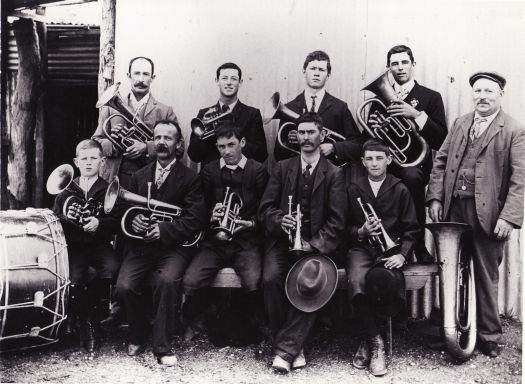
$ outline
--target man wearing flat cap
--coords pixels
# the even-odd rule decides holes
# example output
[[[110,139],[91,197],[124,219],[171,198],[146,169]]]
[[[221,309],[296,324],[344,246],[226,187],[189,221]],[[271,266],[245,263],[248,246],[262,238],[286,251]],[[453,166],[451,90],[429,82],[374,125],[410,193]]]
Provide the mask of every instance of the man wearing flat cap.
[[[506,83],[505,77],[493,72],[477,72],[469,78],[473,93],[474,111],[458,118],[449,132],[435,159],[426,197],[430,216],[433,222],[448,221],[466,223],[472,227],[472,253],[476,282],[478,339],[481,350],[486,356],[495,357],[499,355],[498,345],[502,332],[498,308],[498,267],[502,260],[505,241],[509,239],[512,230],[521,227],[523,221],[525,173],[525,128],[502,110],[501,103]]]

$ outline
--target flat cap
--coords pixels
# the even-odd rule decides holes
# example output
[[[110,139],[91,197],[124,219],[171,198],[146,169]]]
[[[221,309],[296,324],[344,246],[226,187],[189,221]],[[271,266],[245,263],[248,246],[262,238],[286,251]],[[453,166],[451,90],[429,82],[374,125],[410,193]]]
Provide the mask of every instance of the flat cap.
[[[486,78],[495,82],[499,85],[501,89],[505,89],[504,88],[506,84],[506,79],[501,75],[495,72],[476,72],[469,78],[469,82],[471,86],[479,79],[482,78]]]

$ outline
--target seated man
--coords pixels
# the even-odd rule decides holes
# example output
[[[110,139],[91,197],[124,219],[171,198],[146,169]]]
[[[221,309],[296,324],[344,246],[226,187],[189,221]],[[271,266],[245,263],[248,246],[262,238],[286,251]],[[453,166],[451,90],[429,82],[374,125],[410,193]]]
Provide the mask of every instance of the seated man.
[[[220,159],[214,160],[204,166],[201,172],[201,178],[205,197],[208,207],[213,208],[211,215],[211,228],[207,230],[199,251],[186,272],[183,281],[184,291],[188,297],[193,297],[198,290],[209,286],[219,270],[225,267],[233,267],[240,278],[244,290],[252,296],[248,302],[256,305],[258,301],[253,294],[258,288],[261,275],[261,253],[260,246],[263,240],[263,234],[257,223],[257,209],[268,179],[267,171],[259,162],[245,157],[242,152],[246,144],[246,140],[239,126],[230,122],[224,122],[215,129],[216,146],[220,154]],[[231,195],[230,213],[236,203],[241,205],[238,215],[234,220],[235,224],[233,231],[219,230],[222,221]],[[199,313],[198,304],[204,301],[197,299],[185,302],[194,304],[192,309],[187,309],[188,320]],[[227,227],[233,222],[228,220]]]
[[[415,238],[420,230],[417,220],[414,206],[410,193],[405,185],[398,179],[385,172],[392,159],[389,148],[385,143],[377,139],[368,139],[363,146],[364,154],[362,160],[368,175],[360,178],[350,185],[348,190],[349,208],[349,239],[351,247],[346,255],[345,267],[349,283],[349,296],[365,330],[366,338],[362,340],[352,364],[359,369],[369,366],[370,372],[376,376],[384,375],[386,371],[384,344],[376,325],[376,304],[386,298],[377,292],[386,292],[391,295],[387,299],[397,303],[388,303],[399,311],[399,303],[404,301],[404,281],[402,272],[383,271],[402,268],[415,244]],[[395,310],[389,310],[385,315],[392,316],[397,314]],[[398,293],[392,296],[392,289],[397,288]]]
[[[96,317],[96,308],[100,298],[109,296],[109,285],[116,277],[119,267],[118,259],[110,243],[111,237],[117,230],[119,222],[115,214],[105,215],[102,208],[108,183],[99,176],[100,167],[106,159],[102,155],[102,149],[100,144],[93,140],[83,140],[76,146],[76,156],[73,161],[80,171],[80,176],[73,180],[84,192],[84,196],[78,196],[70,189],[66,189],[56,197],[53,210],[60,219],[64,230],[68,246],[70,287],[71,318],[77,317],[80,322],[81,338],[86,349],[90,353],[94,352],[96,345],[96,328],[98,321]],[[88,271],[92,267],[96,272],[96,277],[90,281]],[[94,209],[86,210],[83,205],[89,200]],[[68,199],[66,212],[64,212],[64,205]],[[77,200],[72,203],[70,197]]]

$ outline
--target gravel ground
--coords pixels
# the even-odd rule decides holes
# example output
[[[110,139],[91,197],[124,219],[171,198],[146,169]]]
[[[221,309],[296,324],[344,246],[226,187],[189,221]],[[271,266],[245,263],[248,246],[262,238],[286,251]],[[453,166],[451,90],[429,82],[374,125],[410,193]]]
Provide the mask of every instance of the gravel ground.
[[[125,352],[126,328],[108,330],[95,359],[89,360],[73,340],[64,340],[59,343],[37,350],[0,355],[0,382],[46,382],[69,383],[115,382],[132,383],[266,383],[270,384],[287,383],[435,383],[520,383],[522,375],[522,324],[513,320],[504,319],[504,336],[501,344],[503,348],[501,356],[493,360],[476,351],[472,359],[463,365],[455,365],[443,350],[432,350],[424,346],[424,338],[417,332],[421,323],[409,323],[409,332],[394,331],[394,350],[387,375],[381,378],[372,377],[367,371],[354,369],[350,361],[359,343],[355,335],[343,332],[316,331],[307,346],[306,352],[308,367],[287,375],[275,375],[270,368],[271,349],[267,342],[243,348],[226,347],[219,349],[209,343],[206,336],[199,337],[196,341],[184,342],[177,336],[174,341],[174,346],[179,358],[179,366],[166,368],[159,366],[150,351],[138,357],[128,357]]]

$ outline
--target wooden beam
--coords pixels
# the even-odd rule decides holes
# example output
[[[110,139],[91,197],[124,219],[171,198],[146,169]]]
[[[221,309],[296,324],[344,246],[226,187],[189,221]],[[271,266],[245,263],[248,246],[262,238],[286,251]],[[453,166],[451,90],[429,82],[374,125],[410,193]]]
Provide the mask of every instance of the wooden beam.
[[[99,96],[110,86],[114,83],[115,51],[115,36],[116,14],[116,0],[100,0],[102,18],[100,28],[100,54],[98,82],[98,94]]]
[[[46,99],[46,86],[42,86],[40,92],[38,102],[35,129],[35,159],[33,175],[33,202],[32,206],[37,207],[42,207],[43,203],[44,175],[44,156],[45,148],[44,144],[45,130],[45,112],[44,108]],[[47,27],[45,23],[37,22],[36,27],[38,36],[41,59],[41,80],[44,85],[47,79]],[[40,7],[35,10],[38,15],[45,16],[45,8]]]

